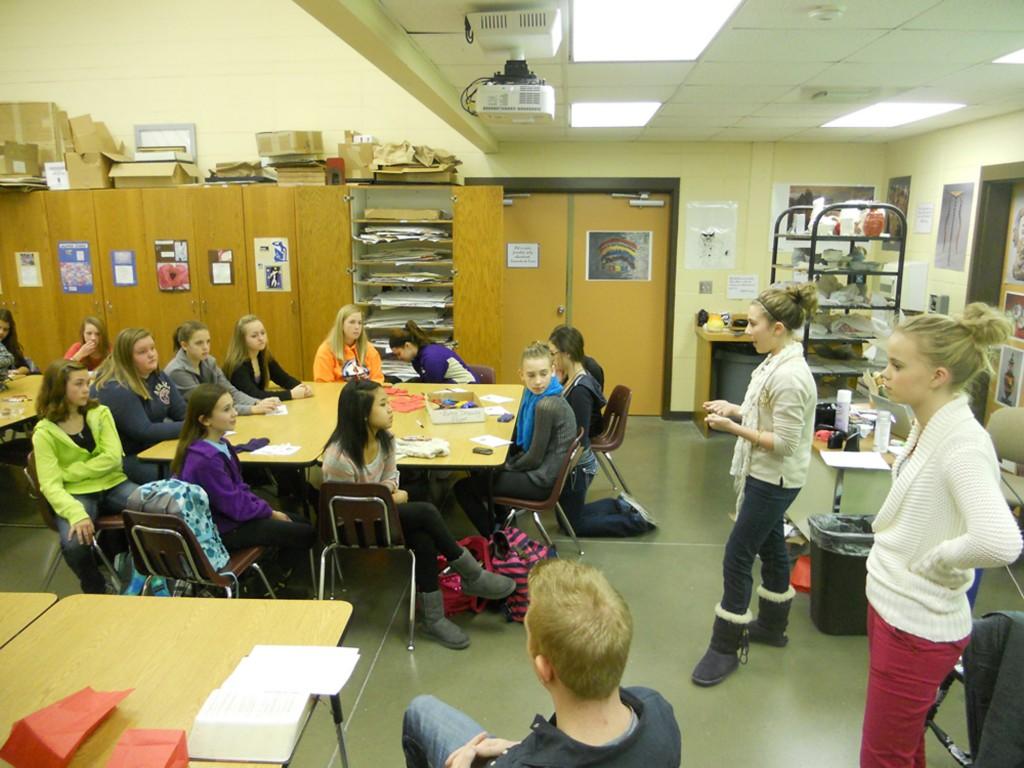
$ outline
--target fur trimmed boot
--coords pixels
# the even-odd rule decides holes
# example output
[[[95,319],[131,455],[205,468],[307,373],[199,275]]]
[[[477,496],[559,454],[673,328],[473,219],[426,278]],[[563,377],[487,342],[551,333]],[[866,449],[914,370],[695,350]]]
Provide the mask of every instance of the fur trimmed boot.
[[[421,626],[422,632],[449,649],[459,650],[467,648],[470,644],[470,639],[458,626],[445,617],[442,592],[437,590],[432,592],[424,592],[418,593],[417,598],[420,606]]]
[[[489,599],[500,600],[509,596],[516,589],[515,581],[511,578],[485,570],[469,550],[463,548],[461,556],[449,563],[453,570],[461,576],[463,592],[468,595]]]
[[[753,618],[749,611],[742,615],[731,613],[723,609],[720,604],[715,606],[715,617],[711,641],[708,649],[691,674],[691,679],[697,686],[708,687],[718,684],[736,670],[741,662],[746,664],[747,650],[747,626]]]
[[[785,647],[788,642],[788,637],[785,633],[788,623],[788,618],[795,592],[791,585],[784,593],[771,592],[762,585],[757,588],[757,592],[759,599],[759,609],[757,619],[749,625],[749,641],[776,647]]]

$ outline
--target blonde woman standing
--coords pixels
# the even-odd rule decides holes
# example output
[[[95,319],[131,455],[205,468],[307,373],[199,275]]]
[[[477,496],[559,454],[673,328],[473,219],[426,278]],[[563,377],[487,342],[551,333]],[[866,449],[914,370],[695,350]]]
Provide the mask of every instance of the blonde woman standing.
[[[702,687],[720,683],[739,666],[739,652],[748,639],[780,647],[788,642],[785,632],[794,592],[790,584],[790,566],[783,533],[783,517],[806,480],[817,396],[815,383],[804,358],[802,345],[794,334],[817,307],[817,290],[811,283],[798,286],[766,289],[749,307],[747,328],[757,352],[768,356],[754,371],[741,406],[719,400],[704,403],[709,428],[737,435],[731,470],[737,492],[736,521],[727,543],[723,565],[724,586],[722,600],[716,605],[711,645],[693,671],[691,680]],[[748,608],[753,586],[752,570],[756,556],[762,560],[758,618],[755,623]]]
[[[867,561],[868,633],[870,664],[860,759],[861,768],[925,766],[924,723],[937,689],[969,642],[972,622],[967,593],[974,579],[973,568],[1001,566],[1012,562],[1021,554],[1021,536],[1001,493],[999,465],[989,435],[974,417],[963,389],[982,371],[991,372],[989,349],[1007,338],[1011,325],[1000,312],[979,302],[967,306],[962,316],[924,315],[907,320],[894,331],[888,346],[889,363],[883,374],[891,399],[912,407],[916,419],[903,451],[893,466],[893,485],[873,524],[875,540]]]
[[[380,354],[369,341],[364,327],[362,310],[357,305],[345,305],[338,311],[334,325],[325,341],[318,347],[314,361],[314,382],[327,382],[359,380],[367,379],[380,383],[384,382]]]

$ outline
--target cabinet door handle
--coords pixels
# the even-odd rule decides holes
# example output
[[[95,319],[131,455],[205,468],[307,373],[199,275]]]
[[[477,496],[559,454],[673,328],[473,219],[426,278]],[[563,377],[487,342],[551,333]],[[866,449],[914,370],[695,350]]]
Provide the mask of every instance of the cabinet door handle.
[[[201,310],[203,315],[206,315],[208,311],[208,307],[207,300],[202,298],[201,303]]]
[[[566,307],[562,305],[559,305],[556,311],[559,316],[564,315],[566,311]]]
[[[106,307],[108,312],[113,312],[114,309],[112,303],[108,300],[106,303]]]
[[[294,299],[290,301],[290,308],[293,314],[295,313],[296,307],[296,303]]]

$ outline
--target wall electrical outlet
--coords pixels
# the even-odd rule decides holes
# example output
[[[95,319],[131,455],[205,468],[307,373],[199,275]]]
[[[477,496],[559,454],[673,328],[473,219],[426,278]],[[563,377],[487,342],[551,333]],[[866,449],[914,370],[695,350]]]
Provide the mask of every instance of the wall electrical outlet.
[[[709,280],[705,281],[699,281],[699,294],[711,294],[713,286],[712,285],[712,281]]]
[[[928,311],[932,313],[944,314],[948,314],[949,310],[949,304],[950,300],[948,295],[940,294],[930,294]]]

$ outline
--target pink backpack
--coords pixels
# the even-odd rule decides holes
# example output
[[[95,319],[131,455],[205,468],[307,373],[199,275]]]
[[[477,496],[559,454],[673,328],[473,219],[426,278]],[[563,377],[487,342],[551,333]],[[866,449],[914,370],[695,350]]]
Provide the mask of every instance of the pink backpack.
[[[486,599],[474,596],[465,595],[462,590],[461,576],[453,571],[444,572],[448,565],[448,560],[439,554],[437,560],[438,568],[441,573],[439,577],[439,587],[442,594],[445,615],[450,616],[457,613],[468,611],[479,613],[483,611],[487,603]],[[461,540],[457,543],[469,550],[480,563],[485,570],[492,570],[488,540],[478,535],[468,537]]]
[[[554,547],[548,547],[531,539],[520,529],[509,527],[496,532],[492,535],[491,544],[490,571],[510,577],[516,582],[516,589],[504,602],[503,608],[508,621],[523,622],[529,605],[528,580],[528,573],[537,562],[558,556]]]

